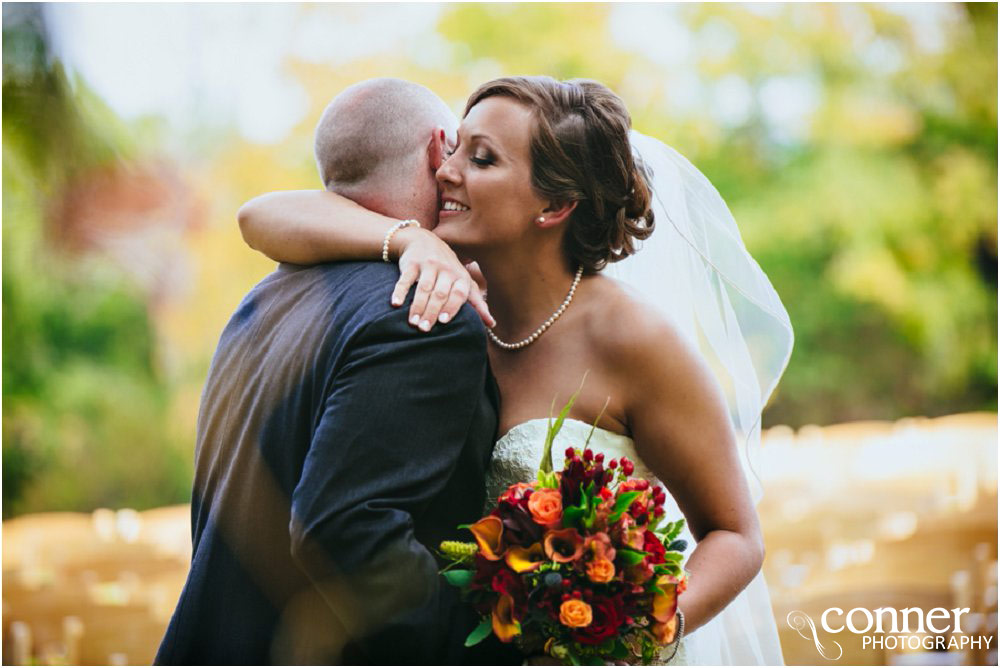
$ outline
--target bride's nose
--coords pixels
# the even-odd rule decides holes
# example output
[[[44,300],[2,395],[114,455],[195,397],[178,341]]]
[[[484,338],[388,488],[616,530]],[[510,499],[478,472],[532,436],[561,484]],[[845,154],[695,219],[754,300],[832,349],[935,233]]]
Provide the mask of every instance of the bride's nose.
[[[455,161],[457,152],[446,158],[436,172],[436,179],[440,184],[459,185],[461,182],[461,175]]]

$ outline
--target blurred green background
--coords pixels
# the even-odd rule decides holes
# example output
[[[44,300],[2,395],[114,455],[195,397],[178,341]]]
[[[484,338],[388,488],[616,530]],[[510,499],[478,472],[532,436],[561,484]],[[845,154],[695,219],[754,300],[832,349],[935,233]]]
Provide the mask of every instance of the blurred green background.
[[[189,500],[198,397],[219,333],[241,296],[274,265],[242,244],[234,217],[240,203],[266,190],[318,187],[310,135],[323,107],[342,87],[366,77],[398,76],[426,84],[458,111],[475,85],[498,75],[527,74],[597,78],[625,98],[637,129],[674,145],[712,180],[732,208],[749,248],[771,279],[788,310],[798,338],[791,363],[764,417],[764,426],[820,424],[997,409],[997,6],[993,3],[914,5],[403,5],[48,6],[3,4],[3,514],[110,507],[147,508]]]

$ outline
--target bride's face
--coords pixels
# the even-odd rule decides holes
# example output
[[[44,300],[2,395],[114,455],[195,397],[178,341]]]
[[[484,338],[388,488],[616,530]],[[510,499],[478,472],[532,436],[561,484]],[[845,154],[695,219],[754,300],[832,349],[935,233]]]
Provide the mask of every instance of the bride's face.
[[[442,204],[436,233],[463,255],[478,259],[480,249],[515,245],[530,240],[536,218],[541,215],[547,204],[535,194],[531,181],[530,133],[534,122],[529,108],[509,98],[496,96],[484,99],[470,110],[459,127],[457,150],[444,162],[437,172]]]

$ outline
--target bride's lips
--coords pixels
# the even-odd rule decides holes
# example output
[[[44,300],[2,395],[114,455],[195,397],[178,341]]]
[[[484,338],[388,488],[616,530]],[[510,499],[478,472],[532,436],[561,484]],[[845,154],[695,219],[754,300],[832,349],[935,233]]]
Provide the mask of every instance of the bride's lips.
[[[453,198],[447,197],[442,197],[439,213],[439,219],[443,219],[456,216],[465,213],[469,211],[469,207],[463,203]]]

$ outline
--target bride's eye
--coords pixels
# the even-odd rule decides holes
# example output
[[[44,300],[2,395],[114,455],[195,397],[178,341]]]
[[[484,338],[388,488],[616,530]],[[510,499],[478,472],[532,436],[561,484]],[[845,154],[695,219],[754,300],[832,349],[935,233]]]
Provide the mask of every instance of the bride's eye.
[[[475,164],[480,167],[486,167],[492,165],[495,161],[491,154],[483,152],[478,152],[469,159]]]

